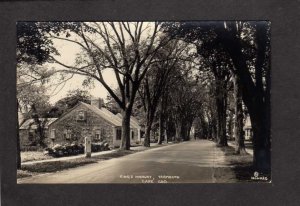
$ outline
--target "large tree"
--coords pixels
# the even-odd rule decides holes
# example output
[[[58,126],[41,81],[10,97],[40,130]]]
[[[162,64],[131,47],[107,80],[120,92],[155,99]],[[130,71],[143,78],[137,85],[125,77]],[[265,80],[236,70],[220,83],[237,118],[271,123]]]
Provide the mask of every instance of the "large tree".
[[[243,122],[243,104],[241,87],[240,83],[241,83],[239,78],[237,75],[233,75],[234,93],[234,111],[235,115],[234,122],[234,134],[236,146],[235,150],[236,154],[246,154],[244,139]]]
[[[64,41],[78,46],[80,52],[73,64],[67,64],[54,55],[52,58],[53,62],[63,67],[62,72],[86,76],[90,80],[98,81],[104,86],[111,96],[117,103],[121,109],[123,118],[122,123],[122,132],[121,149],[130,149],[130,118],[134,102],[138,89],[150,66],[156,62],[155,57],[156,53],[169,41],[170,37],[161,33],[158,23],[126,22],[76,22],[76,26],[67,27],[62,35],[58,35],[50,31],[49,36],[54,39]],[[110,86],[110,83],[103,77],[103,71],[109,69],[113,71],[117,84],[120,95],[119,97]],[[49,22],[46,26],[53,27]],[[66,23],[60,23],[63,25]]]
[[[33,91],[38,91],[39,87],[35,83],[43,83],[49,77],[49,73],[42,68],[37,66],[42,64],[48,59],[50,52],[56,52],[50,41],[44,36],[43,32],[39,30],[38,23],[34,22],[18,22],[16,26],[17,28],[17,44],[16,48],[17,64],[17,95],[16,102],[18,114],[17,116],[18,122],[16,129],[17,129],[17,168],[20,169],[21,167],[20,142],[19,130],[19,126],[25,119],[19,117],[19,113],[27,113],[29,110],[28,106],[30,106],[30,100],[37,99],[32,97]],[[35,105],[33,103],[33,108],[36,109]]]
[[[48,60],[50,53],[57,53],[56,49],[53,47],[52,42],[45,34],[41,28],[38,22],[19,22],[16,24],[17,30],[17,43],[16,47],[17,61],[18,65],[20,63],[41,64]]]
[[[270,26],[268,22],[229,22],[224,25],[224,29],[219,28],[216,32],[218,36],[217,41],[221,42],[230,56],[235,67],[235,74],[239,77],[241,86],[243,100],[249,112],[253,131],[254,157],[254,165],[257,170],[261,172],[269,172],[271,167],[271,158],[270,149],[271,145],[270,136],[270,34],[269,36]]]

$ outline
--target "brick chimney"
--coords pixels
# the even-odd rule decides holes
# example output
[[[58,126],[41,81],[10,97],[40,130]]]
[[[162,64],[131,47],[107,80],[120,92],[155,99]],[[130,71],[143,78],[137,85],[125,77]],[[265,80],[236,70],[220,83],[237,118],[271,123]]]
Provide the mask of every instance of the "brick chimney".
[[[94,98],[92,99],[91,100],[91,105],[96,107],[100,109],[103,105],[104,104],[103,99],[99,98]]]

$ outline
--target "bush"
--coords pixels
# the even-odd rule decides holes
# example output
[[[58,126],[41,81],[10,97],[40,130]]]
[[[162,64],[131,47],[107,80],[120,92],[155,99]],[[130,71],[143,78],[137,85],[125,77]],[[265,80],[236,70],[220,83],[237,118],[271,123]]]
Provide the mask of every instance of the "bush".
[[[83,154],[84,152],[84,145],[68,144],[63,145],[57,144],[50,148],[46,148],[44,152],[45,155],[49,155],[55,157],[71,156],[74,155]]]
[[[101,142],[97,143],[92,143],[91,148],[92,152],[106,151],[111,149],[109,149],[109,144],[106,142]]]
[[[53,148],[47,148],[44,150],[44,154],[47,155],[55,157],[71,156],[80,154],[84,154],[84,147],[82,144],[78,145],[74,143],[70,144],[67,144],[63,145],[57,144],[52,147]],[[92,143],[91,148],[92,152],[96,152],[110,150],[109,148],[109,144],[105,142],[101,142],[99,143]]]

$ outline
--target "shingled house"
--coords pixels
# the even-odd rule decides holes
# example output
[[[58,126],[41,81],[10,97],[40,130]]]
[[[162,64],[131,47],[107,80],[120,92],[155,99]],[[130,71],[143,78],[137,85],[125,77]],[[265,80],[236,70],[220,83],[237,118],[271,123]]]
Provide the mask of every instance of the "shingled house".
[[[78,143],[84,143],[84,137],[88,135],[92,136],[92,142],[98,142],[107,141],[110,147],[120,147],[122,131],[122,114],[114,114],[102,106],[103,102],[99,99],[91,100],[91,104],[88,104],[81,102],[65,113],[59,118],[40,118],[40,121],[44,124],[45,138],[45,142],[48,146],[52,146],[56,144],[61,144],[77,142]],[[33,119],[29,119],[22,124],[19,131],[21,147],[29,145],[35,141],[36,137],[35,131],[37,128]],[[140,143],[141,139],[140,135],[141,131],[141,127],[136,119],[133,116],[130,121],[130,129],[131,127],[130,137],[132,145]]]
[[[120,146],[121,141],[122,129],[122,116],[119,114],[114,114],[102,106],[103,102],[99,99],[91,100],[91,104],[87,104],[83,102],[80,102],[75,106],[59,118],[51,122],[51,124],[48,124],[47,131],[48,129],[47,135],[46,144],[50,146],[57,144],[62,144],[75,142],[80,143],[84,143],[84,137],[88,135],[92,136],[92,142],[100,142],[105,141],[109,143],[110,147],[116,147]],[[130,133],[131,137],[130,137],[132,145],[140,142],[140,126],[136,119],[132,116],[130,124],[131,131]]]
[[[250,117],[251,116],[247,115],[245,121],[244,120],[244,125],[243,129],[245,134],[245,140],[252,140],[253,136],[252,126],[251,123]]]
[[[38,127],[34,119],[29,119],[22,123],[22,124],[19,129],[20,140],[20,144],[21,148],[22,149],[28,146],[32,146],[37,144],[38,137],[36,131]],[[49,125],[53,123],[58,118],[39,118],[40,124],[44,133],[44,134],[47,138],[49,135]]]

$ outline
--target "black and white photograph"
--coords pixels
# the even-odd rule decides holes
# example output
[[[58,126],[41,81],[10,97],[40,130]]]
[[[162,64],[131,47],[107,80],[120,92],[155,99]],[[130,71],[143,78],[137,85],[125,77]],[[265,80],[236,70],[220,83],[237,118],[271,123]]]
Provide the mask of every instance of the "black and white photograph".
[[[153,184],[194,183],[271,183],[271,87],[271,21],[219,20],[217,21],[137,21],[17,21],[16,26],[16,55],[17,143],[16,147],[17,167],[17,184]]]

